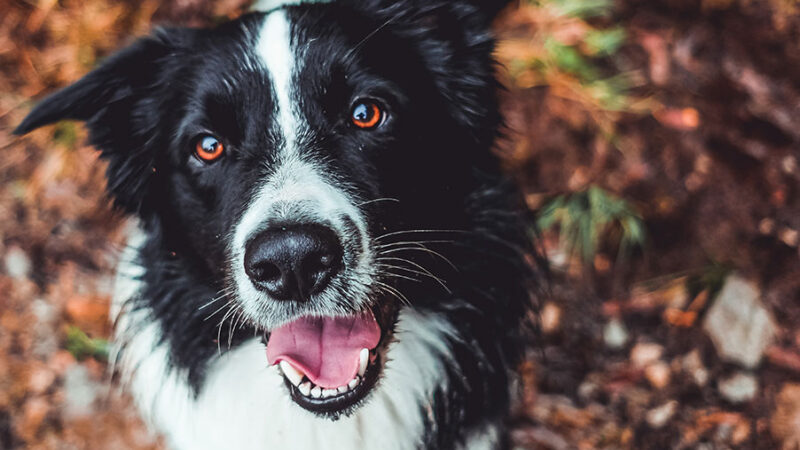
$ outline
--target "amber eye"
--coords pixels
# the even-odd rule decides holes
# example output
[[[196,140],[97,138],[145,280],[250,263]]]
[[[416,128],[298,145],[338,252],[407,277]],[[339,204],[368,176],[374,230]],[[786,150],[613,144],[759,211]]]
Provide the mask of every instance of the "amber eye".
[[[213,162],[222,156],[224,151],[224,146],[218,139],[210,135],[202,135],[196,140],[195,153],[197,157],[206,162]]]
[[[374,102],[370,101],[359,101],[353,108],[351,114],[351,120],[354,125],[362,129],[372,129],[378,126],[382,122],[384,114],[380,106]]]

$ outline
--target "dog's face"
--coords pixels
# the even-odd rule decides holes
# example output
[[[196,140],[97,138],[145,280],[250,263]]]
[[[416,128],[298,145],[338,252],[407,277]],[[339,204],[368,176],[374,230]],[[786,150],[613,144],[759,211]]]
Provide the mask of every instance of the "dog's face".
[[[118,204],[160,227],[165,255],[188,260],[197,281],[208,285],[218,296],[196,300],[206,316],[220,310],[230,319],[265,335],[269,364],[280,364],[293,399],[305,409],[334,416],[350,410],[366,397],[380,376],[400,301],[421,304],[432,298],[409,298],[397,283],[437,277],[413,255],[397,254],[417,244],[416,230],[457,230],[464,227],[463,199],[474,183],[470,167],[491,142],[496,124],[487,22],[475,6],[454,2],[341,2],[337,4],[296,6],[250,15],[212,30],[165,29],[119,53],[82,80],[40,104],[18,131],[23,132],[65,117],[88,121],[92,141],[109,161],[109,189]],[[448,173],[446,186],[440,182],[442,173]]]

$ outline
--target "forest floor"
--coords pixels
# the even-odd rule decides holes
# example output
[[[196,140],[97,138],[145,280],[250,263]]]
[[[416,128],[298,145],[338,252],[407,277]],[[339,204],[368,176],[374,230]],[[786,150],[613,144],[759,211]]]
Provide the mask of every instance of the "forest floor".
[[[587,0],[524,1],[508,9],[496,23],[507,137],[498,148],[509,172],[518,180],[542,231],[540,242],[550,261],[552,280],[535,319],[540,328],[523,363],[511,423],[513,444],[519,448],[548,449],[597,448],[800,449],[800,199],[800,4],[795,0],[655,0],[650,2]],[[105,359],[109,334],[108,307],[115,263],[125,239],[125,219],[112,210],[104,193],[104,168],[79,125],[65,122],[20,139],[10,133],[38,98],[81,77],[102,57],[161,22],[200,26],[240,14],[243,1],[5,0],[0,8],[0,288],[0,449],[160,449],[163,445],[139,420],[129,401],[109,384]]]

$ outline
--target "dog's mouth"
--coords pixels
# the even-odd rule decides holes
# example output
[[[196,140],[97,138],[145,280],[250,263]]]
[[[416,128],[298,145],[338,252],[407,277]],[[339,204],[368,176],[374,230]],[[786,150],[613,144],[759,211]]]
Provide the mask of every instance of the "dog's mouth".
[[[293,401],[305,409],[318,414],[329,415],[335,418],[358,405],[368,395],[375,385],[382,368],[380,352],[381,343],[385,343],[385,334],[372,312],[367,311],[360,314],[343,317],[302,317],[271,331],[267,343],[267,357],[270,364],[279,366]]]

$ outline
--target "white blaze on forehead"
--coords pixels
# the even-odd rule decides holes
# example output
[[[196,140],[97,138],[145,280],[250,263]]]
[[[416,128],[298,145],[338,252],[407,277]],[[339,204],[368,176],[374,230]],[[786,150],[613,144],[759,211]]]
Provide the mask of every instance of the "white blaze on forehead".
[[[297,59],[292,44],[290,24],[285,11],[277,10],[266,16],[257,44],[257,51],[262,60],[271,81],[275,97],[276,121],[284,141],[283,154],[291,154],[297,151],[296,144],[297,130],[301,125],[295,99],[294,90],[294,79]]]
[[[293,317],[292,308],[279,305],[253,286],[244,268],[244,257],[247,245],[256,234],[276,224],[321,224],[332,228],[346,248],[355,245],[362,249],[357,261],[332,280],[330,288],[318,294],[313,306],[319,309],[312,312],[320,316],[350,312],[341,309],[342,299],[335,297],[338,292],[346,291],[349,300],[355,308],[361,308],[368,301],[373,278],[372,255],[370,251],[366,219],[356,204],[347,184],[327,171],[321,157],[303,148],[301,138],[310,128],[301,111],[299,103],[300,96],[295,82],[302,68],[304,51],[297,51],[301,43],[293,42],[290,22],[285,10],[276,10],[266,15],[256,43],[256,51],[258,63],[271,84],[274,107],[273,112],[263,119],[263,127],[276,133],[275,148],[263,148],[275,156],[264,168],[265,175],[253,189],[253,194],[234,230],[231,248],[233,278],[243,311],[252,319],[269,328],[285,322]],[[357,231],[352,230],[348,222],[355,224]]]

